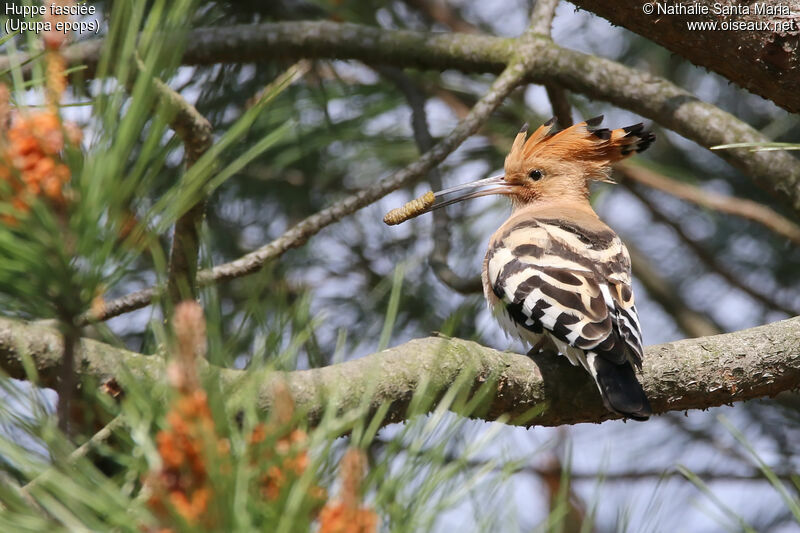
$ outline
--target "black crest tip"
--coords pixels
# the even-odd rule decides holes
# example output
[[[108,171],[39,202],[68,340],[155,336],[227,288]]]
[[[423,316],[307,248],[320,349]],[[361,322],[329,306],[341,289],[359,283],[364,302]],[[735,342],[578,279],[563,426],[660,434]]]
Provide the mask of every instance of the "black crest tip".
[[[523,124],[523,125],[519,131],[518,134],[527,133],[529,126],[529,125],[527,122]]]
[[[610,130],[606,128],[602,128],[604,129],[599,129],[591,131],[592,134],[596,137],[602,140],[608,140],[610,139],[612,134]]]
[[[601,124],[604,118],[604,115],[600,115],[595,117],[594,117],[585,121],[586,125],[590,127],[595,127]]]
[[[626,133],[626,137],[636,135],[642,132],[644,128],[643,123],[639,123],[622,128],[625,133]]]
[[[556,119],[555,117],[551,117],[550,119],[546,121],[543,125],[546,127],[550,127],[551,126],[555,123]]]
[[[646,132],[648,133],[644,134],[636,146],[636,152],[640,153],[647,149],[654,141],[655,143],[656,138],[655,134],[651,132]]]

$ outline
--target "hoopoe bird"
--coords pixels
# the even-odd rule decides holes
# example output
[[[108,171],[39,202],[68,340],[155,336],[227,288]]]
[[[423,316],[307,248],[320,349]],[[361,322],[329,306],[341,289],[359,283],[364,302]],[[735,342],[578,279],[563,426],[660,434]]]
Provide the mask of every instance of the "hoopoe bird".
[[[489,306],[505,331],[533,347],[531,355],[547,349],[564,354],[572,364],[584,367],[594,379],[607,409],[630,419],[646,420],[651,413],[650,404],[635,374],[642,364],[642,338],[631,282],[631,261],[624,243],[596,214],[589,201],[589,182],[608,181],[611,164],[649,147],[656,137],[640,124],[613,130],[596,128],[602,120],[601,116],[574,125],[557,133],[551,133],[554,121],[550,120],[527,137],[527,123],[516,137],[504,165],[505,174],[480,180],[423,196],[398,213],[387,214],[386,223],[396,223],[416,215],[472,198],[495,194],[509,196],[513,208],[510,217],[491,237],[482,270],[483,289]]]

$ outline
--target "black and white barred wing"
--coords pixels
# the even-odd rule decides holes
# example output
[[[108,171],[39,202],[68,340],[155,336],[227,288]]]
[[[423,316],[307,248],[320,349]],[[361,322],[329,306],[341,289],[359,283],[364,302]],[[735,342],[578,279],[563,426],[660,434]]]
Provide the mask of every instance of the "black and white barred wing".
[[[642,349],[641,333],[631,287],[630,258],[621,240],[608,227],[590,231],[574,223],[561,220],[528,220],[510,225],[493,243],[487,255],[486,272],[487,280],[501,307],[501,322],[506,330],[533,344],[539,341],[543,335],[549,336],[562,353],[575,364],[580,363],[588,369],[586,356],[599,356],[618,365],[628,362],[641,367]],[[508,322],[503,324],[503,313]]]

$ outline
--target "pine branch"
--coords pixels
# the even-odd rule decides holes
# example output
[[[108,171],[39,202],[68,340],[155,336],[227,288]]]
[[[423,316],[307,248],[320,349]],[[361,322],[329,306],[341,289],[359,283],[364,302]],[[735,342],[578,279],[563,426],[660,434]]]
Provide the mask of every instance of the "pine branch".
[[[269,410],[276,381],[286,382],[299,409],[307,413],[310,424],[319,421],[325,409],[334,404],[341,412],[359,408],[366,404],[373,413],[386,403],[389,407],[384,424],[405,420],[410,401],[424,383],[426,395],[435,399],[460,380],[466,379],[467,390],[476,390],[486,383],[495,392],[484,399],[481,410],[471,416],[494,421],[503,414],[508,424],[552,426],[585,422],[598,422],[615,417],[604,409],[592,380],[582,369],[570,365],[564,358],[545,355],[534,361],[526,356],[498,351],[462,339],[422,338],[362,358],[322,368],[284,373],[222,369],[206,365],[203,371],[214,375],[235,405],[254,404],[261,410]],[[725,334],[646,347],[641,380],[656,413],[701,409],[777,394],[800,387],[800,316],[759,327]],[[53,387],[58,379],[63,339],[56,329],[2,318],[0,322],[0,366],[11,378],[28,379],[25,370],[27,356],[36,365],[40,386]],[[84,338],[75,348],[77,373],[104,382],[114,378],[124,386],[125,376],[131,376],[144,386],[164,380],[164,361],[161,357],[146,356]],[[530,419],[530,412],[543,409],[537,417]]]

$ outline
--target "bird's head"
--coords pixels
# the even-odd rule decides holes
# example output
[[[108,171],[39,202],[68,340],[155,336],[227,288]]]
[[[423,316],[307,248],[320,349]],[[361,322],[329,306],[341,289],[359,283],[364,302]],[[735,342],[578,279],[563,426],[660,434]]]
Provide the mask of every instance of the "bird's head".
[[[518,132],[504,165],[504,175],[487,178],[448,189],[435,193],[435,200],[426,211],[472,198],[495,194],[508,195],[515,209],[535,202],[565,199],[588,199],[588,185],[590,181],[610,181],[609,175],[611,164],[646,149],[655,139],[654,133],[645,131],[642,123],[614,130],[596,128],[604,117],[600,116],[551,134],[554,120],[550,120],[538,128],[529,136],[527,124]]]

